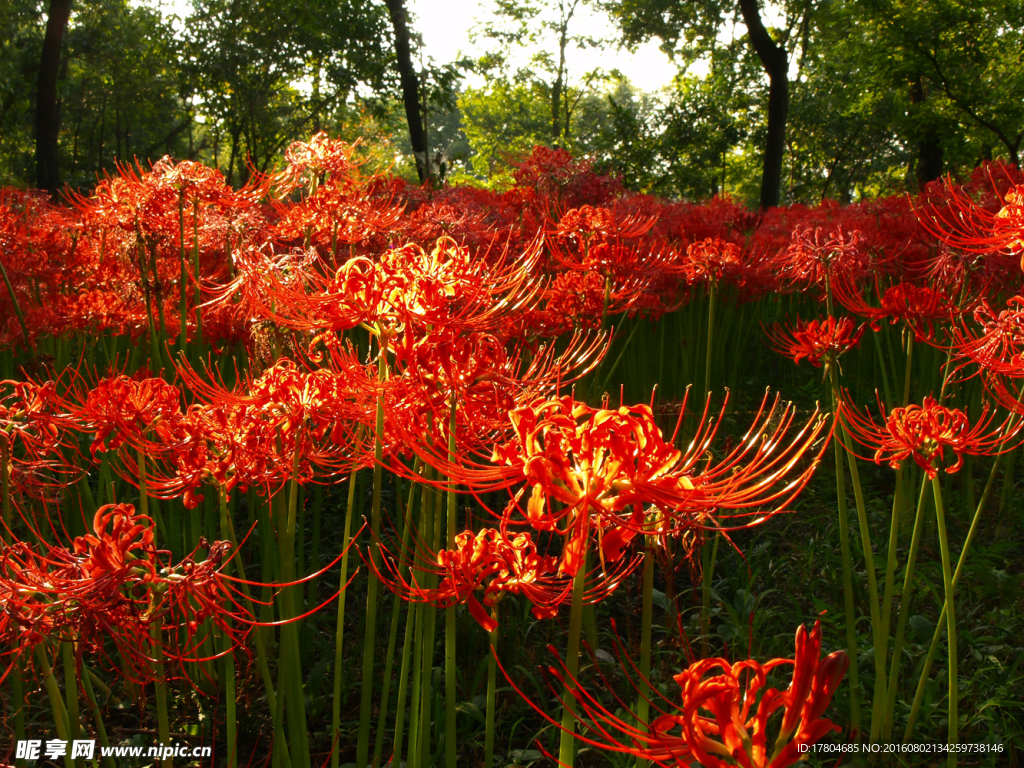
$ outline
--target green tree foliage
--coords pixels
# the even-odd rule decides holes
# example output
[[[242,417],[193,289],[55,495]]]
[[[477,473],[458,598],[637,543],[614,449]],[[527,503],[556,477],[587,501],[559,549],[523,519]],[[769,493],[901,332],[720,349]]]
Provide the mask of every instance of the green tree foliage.
[[[78,5],[68,36],[68,51],[63,92],[61,164],[66,181],[72,186],[90,187],[99,173],[112,170],[115,162],[130,163],[136,158],[150,160],[166,154],[182,155],[187,147],[188,122],[179,95],[179,75],[176,65],[178,51],[170,23],[156,10],[143,6],[133,6],[126,0],[96,0]]]
[[[386,8],[371,3],[311,1],[292,4],[276,0],[197,0],[185,32],[183,71],[190,90],[184,95],[206,121],[202,139],[230,180],[244,180],[249,165],[264,171],[287,144],[321,126],[324,118],[355,94],[360,86],[378,92],[393,88]]]
[[[30,0],[8,0],[0,4],[0,179],[25,180],[34,173],[34,141],[29,116],[35,96],[35,81],[38,71],[44,21],[39,4]]]

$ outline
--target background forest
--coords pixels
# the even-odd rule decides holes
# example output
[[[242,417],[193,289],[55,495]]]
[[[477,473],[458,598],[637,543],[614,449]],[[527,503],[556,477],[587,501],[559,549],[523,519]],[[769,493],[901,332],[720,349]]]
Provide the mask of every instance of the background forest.
[[[1021,0],[792,0],[760,7],[755,0],[606,0],[587,9],[611,16],[618,39],[589,40],[577,22],[587,0],[505,0],[481,7],[476,32],[488,55],[438,67],[421,54],[416,25],[401,1],[194,0],[184,20],[150,2],[111,0],[7,0],[0,4],[0,185],[86,189],[120,162],[139,160],[145,167],[166,154],[219,168],[234,186],[279,162],[287,144],[321,130],[350,141],[361,137],[375,164],[407,175],[499,186],[509,179],[510,163],[538,144],[564,147],[619,175],[627,188],[676,199],[702,200],[724,192],[751,206],[857,200],[909,189],[945,174],[963,175],[988,158],[1018,163],[1024,127],[1024,4]],[[659,92],[642,92],[614,70],[614,50],[656,40],[679,68],[673,83]],[[572,55],[587,45],[608,47],[608,69],[584,72]]]

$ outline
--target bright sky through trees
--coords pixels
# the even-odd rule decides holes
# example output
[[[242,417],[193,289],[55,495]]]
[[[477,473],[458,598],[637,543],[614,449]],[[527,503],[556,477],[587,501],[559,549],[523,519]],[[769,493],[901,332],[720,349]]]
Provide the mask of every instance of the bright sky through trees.
[[[407,0],[407,7],[414,16],[412,24],[414,32],[422,35],[425,46],[425,54],[439,64],[449,63],[462,56],[478,57],[484,52],[483,48],[470,42],[471,29],[489,15],[489,4],[484,0]],[[599,67],[607,71],[618,69],[636,86],[647,91],[655,91],[670,83],[677,69],[653,41],[640,46],[635,54],[618,48],[613,43],[603,49],[571,50],[569,65],[577,75]],[[599,38],[616,39],[615,28],[605,14],[581,7],[574,20],[573,31]],[[163,12],[185,18],[192,12],[189,0],[166,0],[160,4]],[[483,85],[482,81],[476,82],[471,74],[466,77],[470,84]],[[524,59],[534,52],[524,50]]]
[[[469,42],[472,27],[489,16],[489,3],[479,0],[408,0],[408,8],[416,16],[412,27],[423,36],[426,53],[439,63],[449,63],[464,54],[475,58],[484,53],[484,49]],[[639,47],[636,54],[617,48],[613,42],[605,49],[569,50],[569,65],[577,76],[598,67],[607,70],[618,69],[636,86],[647,91],[655,91],[670,83],[677,70],[653,40]],[[573,33],[615,40],[616,30],[605,14],[586,8],[578,8],[573,21]],[[524,52],[524,58],[535,52]]]

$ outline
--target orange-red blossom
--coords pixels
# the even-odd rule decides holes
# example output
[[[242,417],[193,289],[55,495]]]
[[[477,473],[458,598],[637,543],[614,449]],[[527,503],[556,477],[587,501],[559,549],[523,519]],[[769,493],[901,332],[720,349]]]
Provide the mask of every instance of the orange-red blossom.
[[[580,740],[599,748],[633,756],[667,768],[690,768],[695,764],[711,768],[785,768],[799,762],[805,748],[840,728],[823,715],[848,667],[848,656],[839,650],[821,659],[821,621],[809,633],[803,625],[796,632],[795,659],[774,659],[763,664],[751,659],[733,663],[720,657],[696,661],[673,679],[682,689],[678,700],[668,698],[649,683],[645,689],[653,692],[652,706],[663,713],[650,723],[637,723],[635,716],[621,717],[623,702],[618,697],[612,707],[602,703],[602,697],[584,688],[559,660],[560,669],[550,670],[561,683],[567,682],[577,702],[577,717],[582,725]],[[784,691],[768,686],[768,674],[787,665],[794,667],[790,684]],[[527,698],[527,702],[551,723],[559,724]],[[769,732],[776,736],[769,742]]]
[[[879,403],[885,423],[879,427],[867,413],[862,413],[850,403],[848,393],[842,401],[840,410],[850,435],[862,445],[875,449],[873,459],[879,465],[884,459],[896,470],[906,458],[912,458],[925,471],[929,478],[935,478],[941,468],[951,474],[959,470],[963,463],[963,455],[991,455],[1004,452],[1015,446],[1003,447],[1014,439],[1021,430],[1021,421],[1014,425],[1008,420],[992,429],[995,414],[987,402],[973,427],[964,411],[944,407],[931,397],[925,397],[921,406],[914,404],[896,408],[886,414],[884,405]],[[947,449],[953,455],[954,463],[944,467]]]

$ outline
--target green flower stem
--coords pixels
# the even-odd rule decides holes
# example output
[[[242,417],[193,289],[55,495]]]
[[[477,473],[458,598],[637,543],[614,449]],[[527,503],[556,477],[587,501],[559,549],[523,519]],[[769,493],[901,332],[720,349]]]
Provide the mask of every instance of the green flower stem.
[[[279,695],[288,690],[285,699],[287,715],[289,744],[294,752],[292,756],[293,762],[302,768],[307,768],[311,765],[309,751],[308,731],[306,723],[303,683],[297,627],[293,621],[281,627],[281,649],[278,667],[279,681]],[[297,450],[293,457],[292,474],[289,484],[285,522],[280,535],[279,560],[278,573],[286,584],[295,581],[295,547],[298,512],[298,471],[300,456]],[[282,617],[286,620],[294,619],[299,613],[295,604],[295,596],[300,587],[285,587],[282,592]]]
[[[343,590],[338,598],[335,646],[332,706],[332,743],[331,764],[332,768],[340,768],[340,726],[341,692],[343,676],[343,656],[344,622],[347,590]],[[343,530],[342,545],[343,554],[340,567],[340,577],[339,586],[344,586],[348,579],[348,547],[350,539],[354,512],[358,475],[358,471],[353,471],[349,477],[346,516]]]
[[[199,226],[198,219],[199,203],[198,199],[193,201],[193,240],[192,253],[193,273],[195,277],[194,300],[196,327],[195,343],[194,348],[197,362],[202,358],[203,350],[202,318],[200,309],[202,302],[201,288],[199,282]],[[231,264],[230,247],[226,255],[228,263]],[[230,246],[230,238],[227,243]]]
[[[378,546],[371,546],[370,553],[372,567],[368,576],[366,620],[363,653],[362,682],[356,760],[357,766],[366,766],[370,753],[369,735],[372,704],[374,658],[375,652],[377,616],[377,596],[379,589],[379,580],[376,574],[376,568],[379,564],[380,553]],[[381,519],[381,500],[384,416],[383,393],[379,393],[377,399],[376,422],[371,519],[372,539],[375,544],[379,540]],[[387,376],[387,342],[385,336],[380,335],[379,380],[383,383]]]
[[[396,766],[400,763],[405,722],[405,710],[408,693],[409,664],[415,625],[415,606],[410,604],[407,609],[401,660],[399,667],[399,685],[396,703],[396,715],[391,765]],[[414,482],[410,484],[408,499],[404,512],[402,533],[403,541],[407,543],[413,523],[413,506],[418,485]],[[403,543],[403,548],[400,568],[403,575],[407,575],[409,568],[407,564],[409,559]],[[413,474],[418,474],[420,470],[420,462],[418,458],[414,461]]]
[[[10,673],[11,677],[11,685],[12,699],[16,708],[14,714],[14,727],[15,741],[25,741],[25,697],[24,692],[23,669],[18,656],[14,655],[13,667]],[[15,764],[20,768],[26,764],[24,759],[18,759]]]
[[[896,471],[896,483],[890,522],[890,528],[883,591],[882,606],[882,636],[888,641],[890,634],[892,607],[897,555],[900,514],[901,509],[904,505],[904,498],[905,494],[903,473],[902,469]]]
[[[30,336],[25,318],[12,285],[9,279],[6,269],[0,260],[0,274],[3,278],[13,305],[23,335],[22,342],[26,350],[31,353],[29,342]]]
[[[315,572],[320,569],[321,525],[324,496],[324,487],[321,483],[315,486],[312,506],[313,516],[313,530],[311,546],[311,570]],[[317,598],[318,592],[319,578],[315,578],[310,581],[308,589],[309,605],[316,605],[320,603]]]
[[[654,579],[654,544],[652,535],[646,536],[644,560],[641,629],[641,652],[639,668],[640,675],[639,698],[637,708],[638,728],[645,729],[649,721],[650,678]],[[636,768],[647,768],[649,762],[645,759],[637,759]]]
[[[230,637],[226,635],[223,637],[224,667],[224,688],[226,712],[225,718],[226,723],[228,754],[228,768],[237,768],[237,712],[235,668],[233,650]],[[219,499],[221,535],[232,542],[233,550],[237,553],[237,544],[234,539],[233,527],[224,490],[220,488]],[[224,564],[223,572],[230,576],[232,563],[237,562],[241,567],[241,555],[236,553],[236,557]],[[245,593],[248,599],[248,588],[244,583]],[[244,580],[244,568],[240,571]]]
[[[941,636],[943,622],[946,617],[946,604],[944,603],[935,629],[929,650],[922,668],[903,741],[907,742],[912,734],[923,699],[925,687]],[[1002,455],[996,455],[994,462],[980,500],[977,506],[952,578],[952,585],[954,592],[959,583],[966,559],[978,530],[981,514],[990,497]],[[1011,462],[1014,454],[1010,455]]]
[[[572,691],[578,674],[583,609],[583,599],[587,569],[586,543],[585,541],[582,562],[573,581],[573,585],[568,642],[565,662],[567,670],[563,700],[559,754],[559,763],[566,768],[572,768],[575,764],[575,743],[574,732],[576,721],[576,700]]]
[[[486,698],[485,736],[484,757],[484,768],[494,768],[494,751],[496,708],[496,694],[497,690],[496,679],[496,658],[498,643],[498,626],[489,632],[490,646],[490,656],[488,660],[488,678]],[[491,607],[491,616],[497,623],[498,619],[498,602]]]
[[[109,739],[94,690],[91,679],[92,673],[82,664],[82,679],[85,696],[97,731],[101,747],[110,748]],[[116,763],[109,753],[103,760],[107,768],[117,768]]]
[[[10,449],[10,435],[6,432],[0,432],[0,497],[2,497],[2,520],[3,530],[0,530],[0,545],[5,545],[15,540],[12,531],[13,522],[12,515],[10,484],[10,466],[11,462]]]
[[[426,606],[418,602],[415,607],[415,641],[412,648],[413,653],[408,750],[408,768],[419,768],[420,762],[419,737],[421,718],[420,698],[422,685],[423,648],[426,616]],[[432,517],[433,503],[432,490],[429,484],[432,477],[431,467],[427,466],[424,470],[424,480],[422,491],[419,530],[425,535],[428,530],[432,530]],[[419,583],[429,588],[427,571],[420,569]]]
[[[396,766],[401,764],[404,733],[406,704],[409,692],[409,684],[408,686],[410,655],[415,634],[415,621],[417,610],[419,606],[410,604],[406,613],[406,621],[399,677],[399,685],[396,703],[396,715],[391,765]]]
[[[847,652],[850,660],[849,671],[851,717],[851,739],[862,737],[859,685],[859,652],[856,634],[856,616],[854,603],[852,555],[850,549],[849,518],[847,508],[844,465],[844,450],[839,440],[833,439],[835,457],[841,557],[843,572],[844,601],[847,643]],[[834,361],[830,361],[829,372],[832,378],[833,392],[832,406],[834,414],[838,406],[838,385],[835,378],[836,374]],[[841,429],[839,424],[835,424],[835,430]]]
[[[926,477],[921,486],[910,547],[907,559],[903,588],[901,593],[896,633],[893,643],[892,658],[887,689],[887,702],[883,717],[882,740],[888,742],[891,738],[898,679],[906,624],[909,617],[916,560],[924,525],[924,512],[928,486]]]
[[[154,681],[157,709],[158,733],[160,741],[163,745],[170,745],[170,733],[166,681],[163,661],[162,640],[162,618],[156,617],[150,624],[150,636],[152,641],[153,655]],[[171,761],[169,756],[161,760],[161,768],[171,768]]]
[[[73,642],[66,640],[61,640],[62,662],[64,676],[69,737],[70,741],[79,738],[82,732],[78,697],[77,674]],[[84,765],[84,758],[78,758],[75,762],[80,767]]]
[[[626,339],[617,357],[605,376],[597,392],[602,393],[606,391],[612,376],[618,367],[622,359],[632,340],[640,326],[639,321],[635,322],[629,335]]]
[[[180,271],[179,294],[179,350],[183,358],[187,358],[187,319],[188,315],[187,304],[187,278],[185,238],[185,217],[184,213],[185,195],[185,189],[183,186],[179,191],[178,208],[179,230],[179,249]]]
[[[875,565],[865,504],[856,459],[851,453],[848,461],[858,517],[868,588],[868,594],[873,640],[875,671],[875,685],[872,708],[872,719],[870,731],[870,739],[875,742],[880,734],[883,716],[882,712],[886,699],[886,676],[885,661],[887,652],[888,636],[883,636]],[[844,425],[837,421],[836,428],[838,440],[849,454],[848,438]],[[837,379],[834,366],[830,366],[834,405],[839,403],[840,397]],[[840,464],[840,453],[837,447],[837,484],[842,471],[838,469]],[[840,515],[843,516],[844,504],[840,503]],[[841,537],[843,526],[841,521]]]
[[[709,654],[710,620],[710,598],[720,538],[720,534],[716,531],[713,535],[714,539],[710,552],[706,538],[701,548],[702,564],[702,596],[701,619],[701,656],[707,658]]]
[[[420,765],[425,768],[431,765],[433,693],[433,667],[437,618],[437,607],[428,604],[424,606],[426,612],[423,651],[421,694],[421,708],[419,738],[421,758]],[[442,497],[440,493],[435,493],[431,524],[427,528],[425,534],[432,531],[431,543],[432,551],[440,550],[442,527]],[[433,574],[429,574],[426,585],[432,589],[437,587],[437,577]]]
[[[420,700],[422,677],[422,664],[423,658],[422,647],[426,606],[421,603],[417,603],[414,607],[414,642],[412,648],[413,655],[410,690],[410,711],[407,764],[409,768],[419,768],[420,764],[419,738],[420,718]],[[397,755],[401,750],[396,750]]]
[[[717,290],[717,281],[712,279],[709,288],[708,321],[706,359],[704,385],[703,394],[705,398],[710,390],[711,368],[713,357],[713,338],[715,302]]]
[[[391,615],[389,635],[383,680],[383,690],[379,708],[379,714],[372,763],[375,768],[380,765],[382,755],[386,721],[389,711],[389,702],[392,685],[392,675],[397,642],[397,636],[403,600],[400,594],[396,592],[393,598],[393,606]],[[400,572],[404,575],[407,569],[405,565],[406,556],[412,527],[409,518],[407,514],[402,524],[401,537],[401,553]],[[410,505],[416,487],[413,483],[410,489]],[[419,464],[418,457],[414,464],[414,474]]]
[[[276,706],[276,696],[272,677],[269,666],[266,644],[265,627],[257,627],[254,632],[258,666],[263,682],[269,708],[272,713]],[[219,488],[219,499],[221,519],[221,535],[231,543],[233,552],[238,552],[239,546],[231,515],[228,510],[225,489]],[[231,560],[232,564],[237,564],[242,581],[240,585],[250,609],[255,616],[255,602],[252,597],[249,587],[245,582],[247,578],[243,559],[239,553]]]
[[[872,741],[877,740],[881,730],[883,706],[886,700],[886,661],[888,649],[888,636],[883,634],[874,558],[866,509],[856,459],[851,455],[849,465],[857,510],[868,588],[868,593],[875,659],[875,684],[872,708],[872,718],[870,737]],[[843,433],[844,444],[847,438],[844,429]]]
[[[881,377],[886,398],[886,402],[891,403],[893,402],[889,379],[886,366],[884,353],[881,345],[880,332],[873,332],[872,335],[880,367]]]
[[[954,587],[940,482],[937,475],[931,479],[934,496],[946,603],[944,607],[946,616],[948,656],[948,744],[953,745],[958,743],[958,686],[957,663],[957,644],[955,620]],[[957,761],[956,753],[950,751],[947,763],[950,768],[955,768]]]
[[[39,669],[42,673],[50,702],[55,727],[59,739],[68,741],[68,713],[61,695],[59,687],[55,678],[47,656],[44,644],[40,644],[35,647],[37,661]],[[69,749],[64,756],[65,768],[72,768],[73,764]]]
[[[447,768],[456,768],[457,753],[456,732],[457,708],[456,608],[454,603],[445,609],[445,760]],[[450,479],[447,494],[447,547],[453,551],[456,546],[455,540],[457,529],[457,503],[455,491]],[[448,445],[449,459],[454,464],[456,460],[456,400],[453,394],[451,400],[448,433],[449,438]],[[395,620],[392,630],[393,634],[398,625]]]

